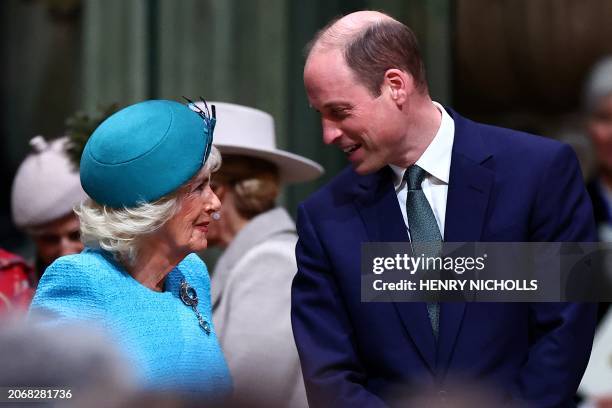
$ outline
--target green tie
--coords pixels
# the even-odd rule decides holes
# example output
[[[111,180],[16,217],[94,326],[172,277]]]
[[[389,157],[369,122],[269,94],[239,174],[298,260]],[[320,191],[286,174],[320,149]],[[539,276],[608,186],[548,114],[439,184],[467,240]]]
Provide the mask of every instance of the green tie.
[[[421,184],[427,175],[426,171],[416,165],[412,165],[406,171],[404,177],[408,185],[406,204],[406,211],[411,241],[413,243],[425,242],[428,243],[440,243],[440,245],[424,245],[423,249],[412,255],[416,256],[422,253],[426,256],[439,256],[441,247],[442,238],[434,214],[424,193],[421,188]],[[439,316],[440,312],[438,303],[427,303],[427,309],[434,335],[437,341],[439,329]]]

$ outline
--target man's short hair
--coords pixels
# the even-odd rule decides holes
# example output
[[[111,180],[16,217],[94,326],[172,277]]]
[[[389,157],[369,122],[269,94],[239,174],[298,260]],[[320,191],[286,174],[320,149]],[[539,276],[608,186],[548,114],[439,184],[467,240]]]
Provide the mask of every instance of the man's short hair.
[[[385,72],[389,69],[398,68],[412,75],[417,89],[422,92],[427,90],[427,85],[424,66],[421,56],[416,36],[410,28],[398,21],[391,19],[386,19],[372,24],[347,40],[343,46],[343,52],[346,63],[354,72],[358,81],[368,88],[373,96],[380,96]],[[338,19],[335,19],[318,32],[314,38],[306,47],[307,56],[329,29]]]

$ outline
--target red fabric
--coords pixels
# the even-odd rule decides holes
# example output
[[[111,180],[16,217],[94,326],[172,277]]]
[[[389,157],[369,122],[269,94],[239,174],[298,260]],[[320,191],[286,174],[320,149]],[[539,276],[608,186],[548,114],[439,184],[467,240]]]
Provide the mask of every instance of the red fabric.
[[[26,310],[29,305],[35,291],[31,287],[28,278],[32,271],[29,265],[20,257],[4,250],[0,249],[0,314],[16,310]]]

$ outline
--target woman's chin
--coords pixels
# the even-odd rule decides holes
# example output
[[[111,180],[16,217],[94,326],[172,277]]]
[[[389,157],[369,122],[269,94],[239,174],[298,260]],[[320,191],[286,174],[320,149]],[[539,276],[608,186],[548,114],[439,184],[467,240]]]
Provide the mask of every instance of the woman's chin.
[[[204,238],[197,239],[199,240],[193,242],[190,246],[190,252],[199,252],[205,250],[208,246],[208,241],[204,236]]]

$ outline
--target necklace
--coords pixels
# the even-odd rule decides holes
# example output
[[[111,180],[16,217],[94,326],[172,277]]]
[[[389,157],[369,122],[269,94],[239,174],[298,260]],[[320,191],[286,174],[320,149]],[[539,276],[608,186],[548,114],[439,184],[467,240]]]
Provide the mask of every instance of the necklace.
[[[180,297],[184,304],[192,308],[195,313],[199,323],[200,327],[209,335],[211,331],[210,324],[203,318],[202,314],[198,310],[197,306],[199,302],[197,294],[194,288],[193,288],[182,278],[180,285]]]

